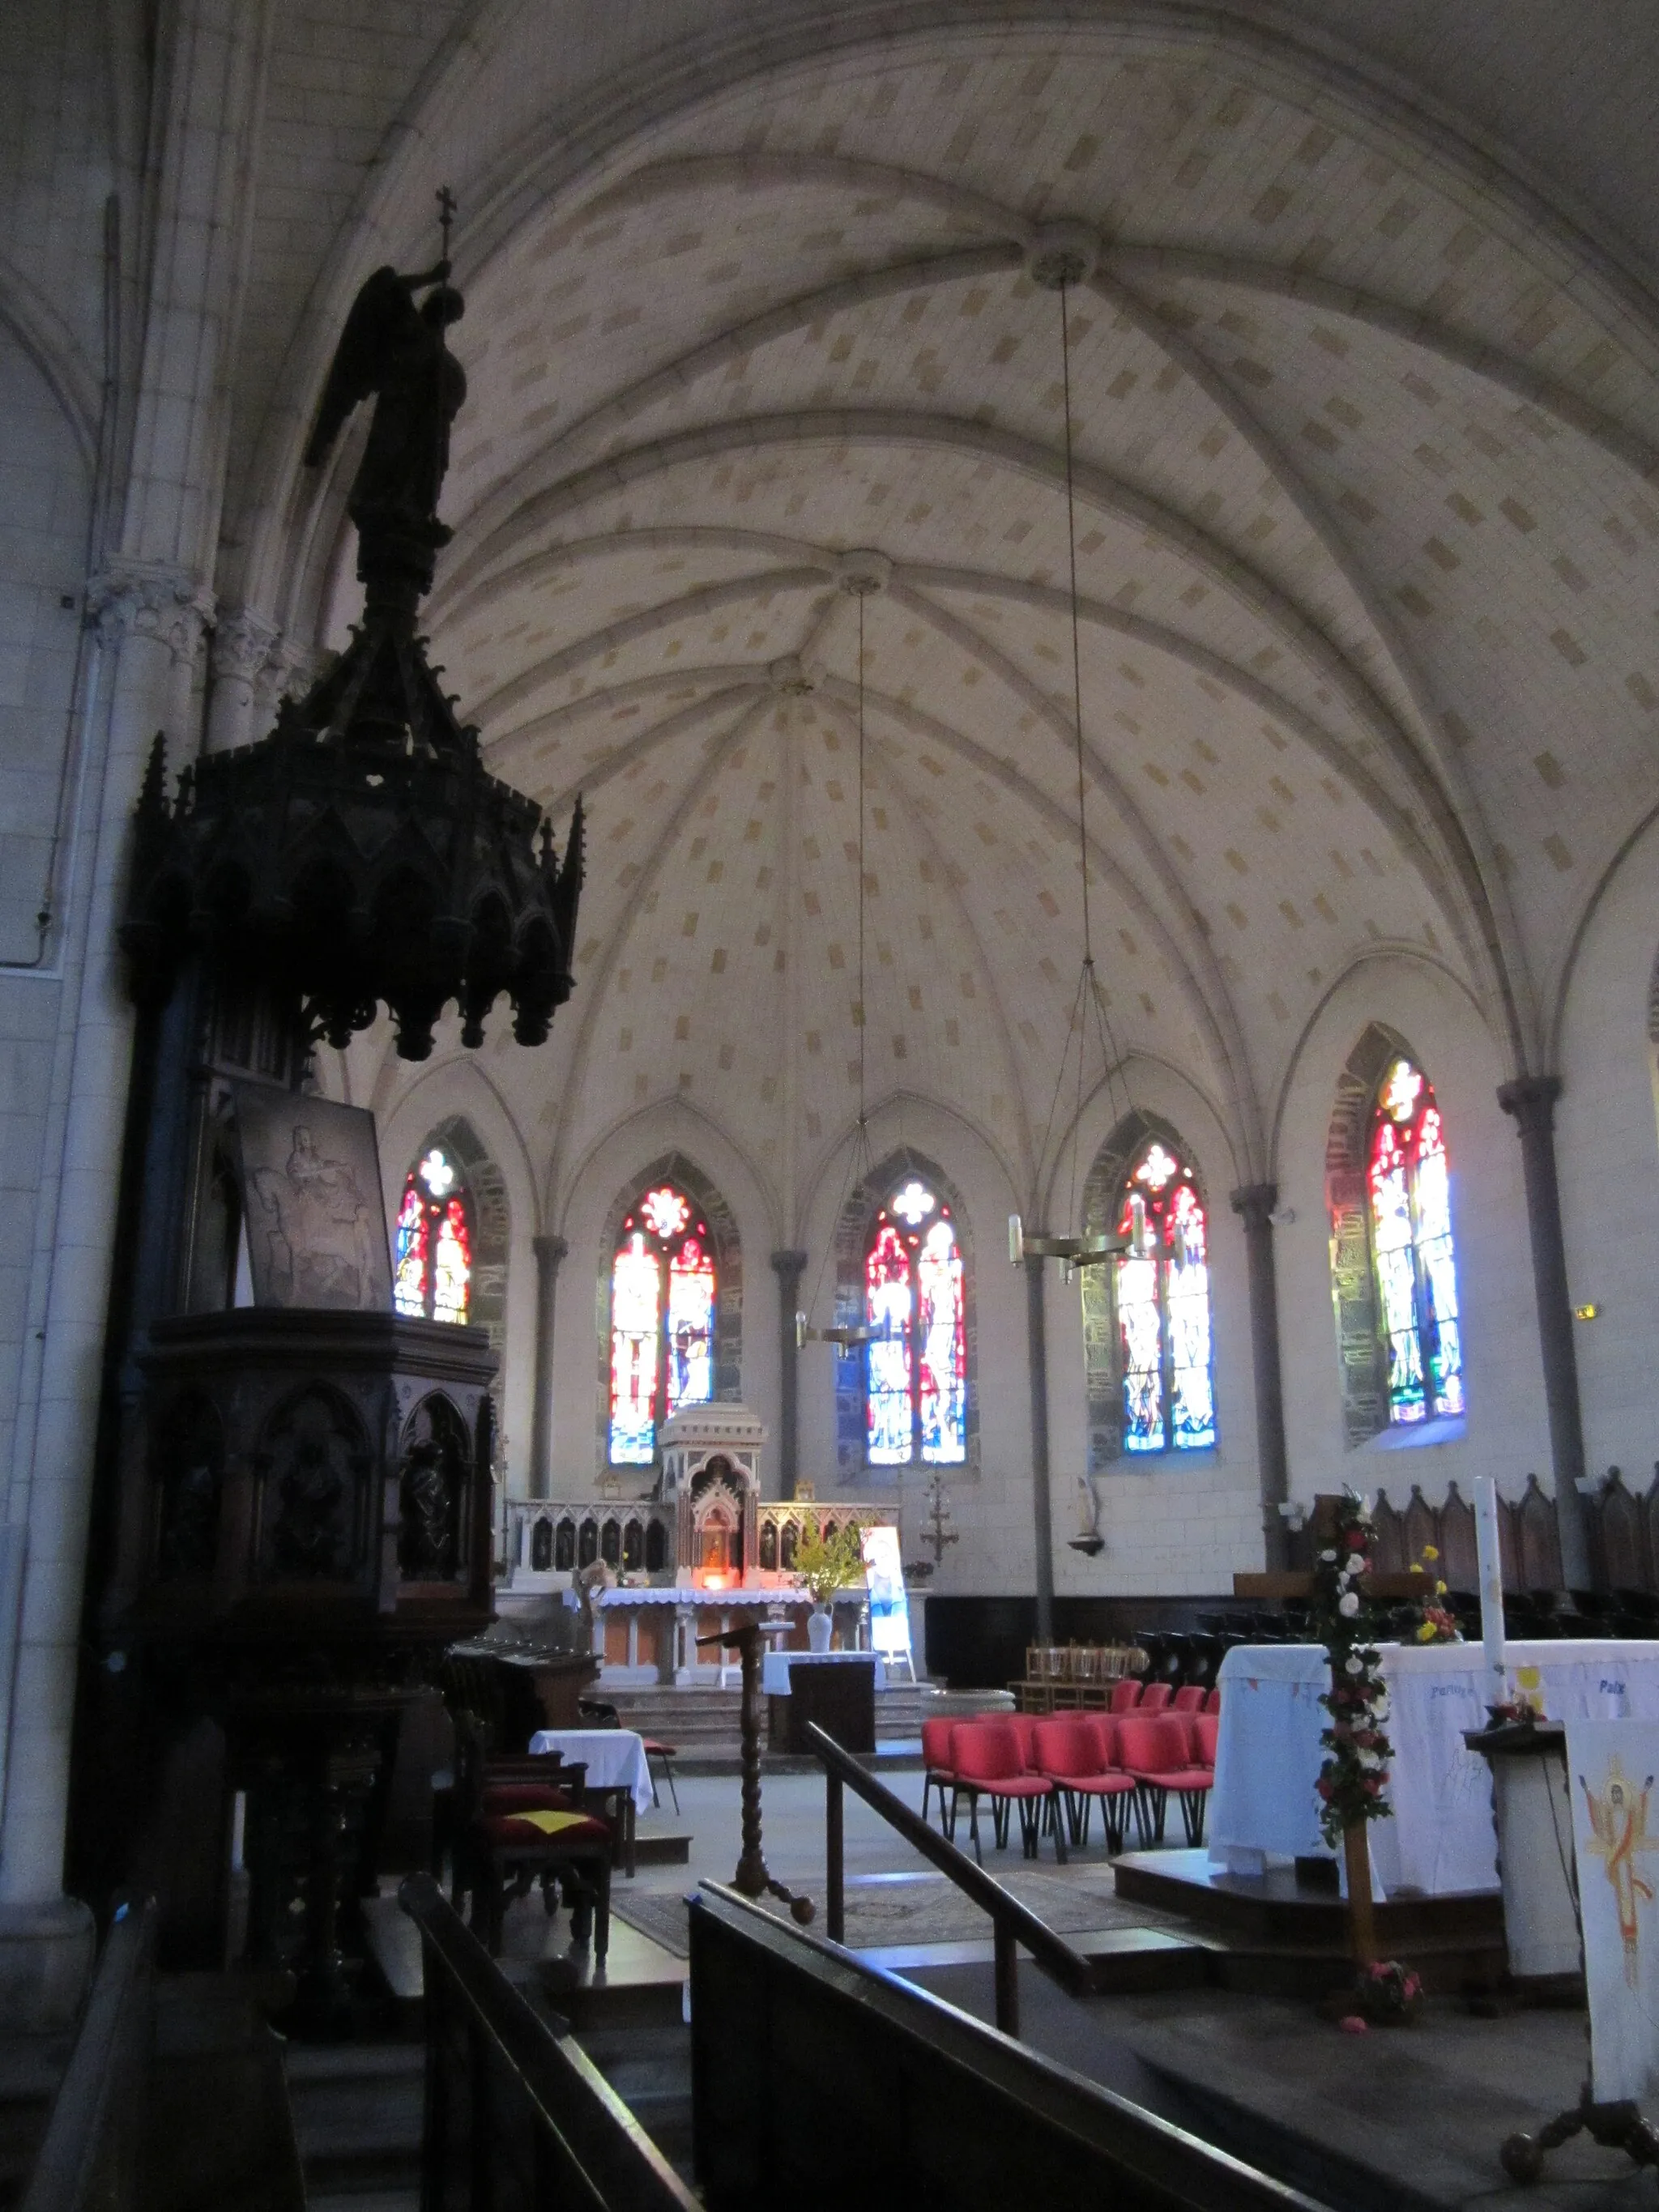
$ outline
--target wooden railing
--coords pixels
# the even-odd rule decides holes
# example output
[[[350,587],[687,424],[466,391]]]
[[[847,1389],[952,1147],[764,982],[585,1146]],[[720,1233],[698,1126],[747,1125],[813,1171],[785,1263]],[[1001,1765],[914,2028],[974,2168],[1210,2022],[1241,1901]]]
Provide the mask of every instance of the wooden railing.
[[[1312,2201],[1129,2100],[1015,2043],[921,1990],[826,1946],[722,1887],[704,1883],[690,1913],[695,2164],[708,2212],[839,2212],[851,2207],[949,2206],[951,2212],[1014,2212],[1014,2208],[1103,2207],[1103,2212],[1322,2212]]]
[[[986,1871],[872,1776],[823,1729],[810,1723],[805,1732],[811,1748],[824,1766],[826,1777],[826,1935],[839,1944],[844,1931],[843,1790],[850,1788],[917,1851],[941,1871],[990,1917],[994,1941],[996,2025],[1006,2035],[1018,2036],[1017,1947],[1023,1945],[1042,1969],[1072,1995],[1087,1994],[1096,1986],[1093,1964]]]
[[[101,1953],[67,2069],[59,2087],[20,2212],[131,2212],[142,2197],[143,2119],[153,2042],[154,1965],[157,1913],[154,1899],[120,1903]]]
[[[585,2053],[539,2014],[508,1981],[426,1874],[404,1880],[398,1900],[420,1929],[423,1952],[427,2063],[421,2212],[487,2212],[501,2206],[595,2208],[595,2212],[696,2212],[696,2202]]]

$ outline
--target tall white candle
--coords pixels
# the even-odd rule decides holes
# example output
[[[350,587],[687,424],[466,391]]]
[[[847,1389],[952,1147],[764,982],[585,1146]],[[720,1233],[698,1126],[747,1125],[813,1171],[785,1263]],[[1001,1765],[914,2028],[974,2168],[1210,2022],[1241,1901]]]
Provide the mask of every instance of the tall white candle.
[[[1507,1702],[1502,1576],[1496,1482],[1492,1477],[1476,1477],[1474,1484],[1479,1578],[1487,1703]]]

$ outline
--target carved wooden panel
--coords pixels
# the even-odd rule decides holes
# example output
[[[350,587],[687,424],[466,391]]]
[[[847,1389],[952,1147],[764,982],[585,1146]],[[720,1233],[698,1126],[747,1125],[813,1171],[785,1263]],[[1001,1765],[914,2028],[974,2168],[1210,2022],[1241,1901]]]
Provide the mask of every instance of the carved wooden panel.
[[[1404,1565],[1407,1571],[1420,1560],[1425,1547],[1438,1547],[1440,1540],[1439,1516],[1424,1498],[1420,1486],[1413,1484],[1402,1518],[1402,1534],[1406,1556]]]
[[[1451,1589],[1470,1591],[1479,1589],[1475,1517],[1472,1505],[1462,1498],[1455,1481],[1449,1485],[1447,1498],[1440,1515],[1441,1575]]]
[[[1529,1589],[1559,1589],[1564,1586],[1559,1529],[1553,1500],[1543,1492],[1535,1474],[1531,1474],[1518,1508],[1517,1518],[1521,1536],[1521,1557],[1517,1584]]]
[[[1620,1469],[1611,1467],[1600,1498],[1600,1552],[1605,1586],[1611,1589],[1648,1589],[1650,1578],[1644,1516],[1638,1503],[1625,1487]]]
[[[1406,1554],[1402,1517],[1383,1492],[1379,1491],[1372,1512],[1376,1534],[1373,1547],[1375,1563],[1378,1572],[1395,1573],[1407,1571],[1409,1563]]]

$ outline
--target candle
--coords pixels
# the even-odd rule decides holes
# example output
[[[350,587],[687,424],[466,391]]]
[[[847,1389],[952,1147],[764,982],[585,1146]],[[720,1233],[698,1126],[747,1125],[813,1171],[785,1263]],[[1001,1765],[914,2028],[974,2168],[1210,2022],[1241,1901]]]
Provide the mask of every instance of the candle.
[[[1507,1703],[1502,1577],[1496,1482],[1492,1477],[1476,1477],[1474,1484],[1479,1578],[1487,1703]]]

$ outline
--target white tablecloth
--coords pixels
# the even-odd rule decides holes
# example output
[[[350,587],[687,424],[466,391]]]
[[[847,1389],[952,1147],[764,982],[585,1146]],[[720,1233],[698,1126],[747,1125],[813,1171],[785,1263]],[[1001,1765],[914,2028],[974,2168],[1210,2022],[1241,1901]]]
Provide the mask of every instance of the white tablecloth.
[[[601,1729],[580,1730],[541,1730],[532,1737],[529,1748],[532,1755],[559,1752],[568,1764],[585,1763],[588,1788],[629,1787],[637,1813],[648,1814],[653,1803],[653,1787],[641,1735],[623,1729]]]
[[[1463,1741],[1463,1733],[1486,1725],[1481,1646],[1467,1644],[1382,1647],[1382,1672],[1389,1687],[1393,1817],[1370,1824],[1373,1871],[1385,1894],[1403,1887],[1434,1893],[1496,1888],[1498,1884],[1489,1768]],[[1224,1659],[1219,1678],[1223,1691],[1215,1781],[1207,1817],[1210,1856],[1237,1871],[1260,1869],[1260,1855],[1329,1856],[1319,1831],[1315,1784],[1323,1758],[1318,1738],[1327,1718],[1317,1700],[1329,1681],[1325,1652],[1318,1646],[1235,1647]],[[1561,1640],[1508,1644],[1506,1657],[1511,1677],[1522,1668],[1535,1668],[1547,1717],[1659,1718],[1659,1644]]]
[[[763,1655],[763,1690],[764,1695],[786,1697],[791,1694],[789,1675],[792,1666],[834,1664],[875,1659],[875,1687],[878,1692],[886,1686],[885,1671],[880,1656],[868,1652],[832,1652],[816,1654],[808,1652],[769,1650]]]

